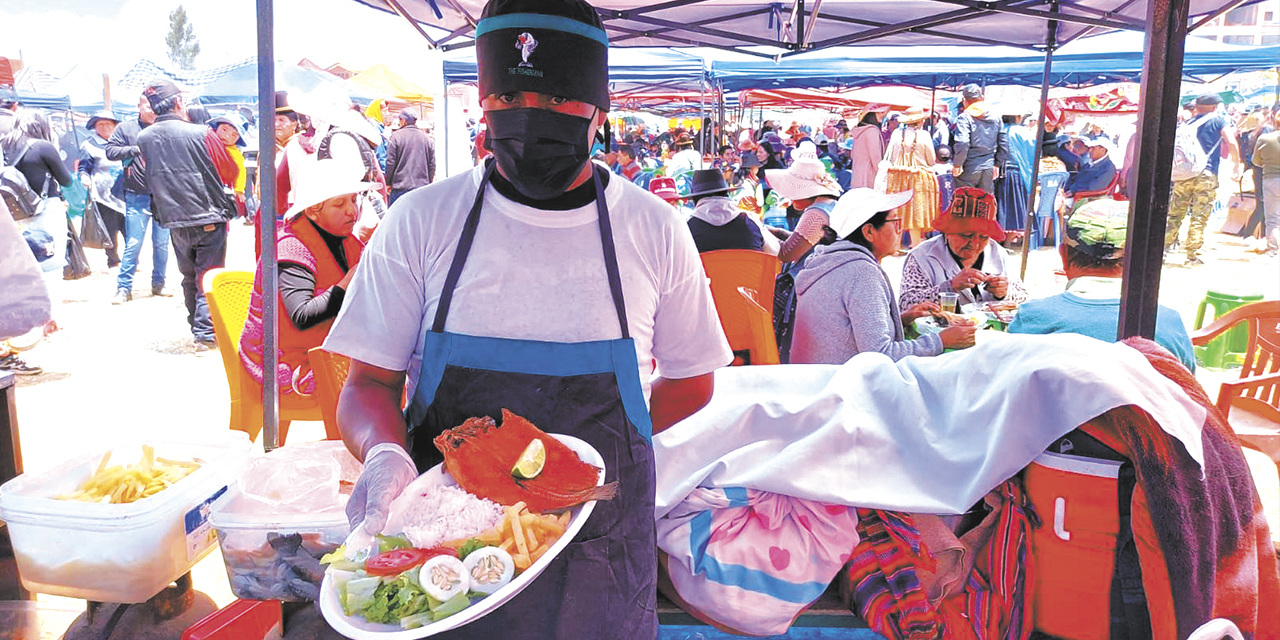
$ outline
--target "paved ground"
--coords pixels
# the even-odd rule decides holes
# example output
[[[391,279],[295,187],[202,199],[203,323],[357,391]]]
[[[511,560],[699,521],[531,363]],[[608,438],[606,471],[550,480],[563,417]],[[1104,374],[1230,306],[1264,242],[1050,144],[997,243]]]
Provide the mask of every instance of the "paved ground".
[[[156,439],[183,439],[222,432],[228,425],[227,389],[221,360],[217,351],[196,352],[186,323],[176,267],[170,260],[168,283],[174,297],[153,297],[148,293],[149,251],[145,251],[134,302],[114,307],[109,301],[114,289],[114,274],[106,272],[103,254],[91,251],[91,261],[101,271],[84,280],[64,283],[57,296],[60,301],[55,315],[62,329],[24,356],[45,369],[45,374],[21,379],[17,399],[26,471],[39,472],[79,452],[97,451],[115,443]],[[1250,287],[1275,299],[1280,292],[1280,262],[1244,251],[1249,244],[1235,238],[1210,233],[1205,266],[1191,269],[1169,264],[1162,274],[1161,301],[1179,311],[1190,326],[1196,307],[1208,287],[1224,285]],[[220,556],[215,552],[194,568],[195,587],[219,607],[232,601]],[[1063,281],[1053,273],[1061,265],[1054,250],[1039,250],[1031,254],[1026,282],[1035,296],[1059,292]],[[40,601],[49,607],[39,637],[58,637],[84,609],[83,601],[41,596]],[[231,230],[229,268],[253,270],[251,229],[235,222]],[[1251,456],[1265,501],[1280,510],[1280,490],[1274,468],[1265,457]],[[324,437],[320,423],[294,423],[289,441],[315,440]],[[1200,376],[1213,397],[1217,383],[1233,374],[1204,371]],[[901,258],[886,260],[886,268],[895,279],[901,268]],[[1214,220],[1209,229],[1217,229],[1221,221]],[[700,637],[693,633],[673,637]]]

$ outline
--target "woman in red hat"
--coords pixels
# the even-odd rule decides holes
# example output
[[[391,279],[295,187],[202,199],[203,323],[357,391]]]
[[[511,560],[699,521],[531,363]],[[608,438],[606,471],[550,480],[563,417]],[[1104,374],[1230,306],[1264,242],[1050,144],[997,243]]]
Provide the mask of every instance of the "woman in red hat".
[[[934,221],[933,227],[944,234],[924,241],[911,251],[904,265],[899,304],[904,309],[922,302],[936,302],[941,292],[959,293],[959,305],[981,302],[1004,301],[1020,303],[1028,298],[1027,293],[1021,282],[1006,269],[1003,250],[997,242],[1006,236],[996,219],[997,206],[993,195],[976,188],[962,187],[956,190],[948,210]]]

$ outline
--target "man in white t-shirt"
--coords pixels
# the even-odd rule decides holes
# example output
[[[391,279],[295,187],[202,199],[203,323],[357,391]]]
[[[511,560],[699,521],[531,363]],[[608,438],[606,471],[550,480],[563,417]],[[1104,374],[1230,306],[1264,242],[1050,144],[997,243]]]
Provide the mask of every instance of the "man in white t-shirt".
[[[351,523],[375,534],[385,525],[388,503],[421,471],[440,458],[431,438],[471,417],[500,418],[500,409],[521,415],[545,431],[578,436],[603,454],[606,481],[618,480],[617,497],[600,502],[575,543],[528,590],[496,612],[463,628],[469,637],[500,637],[517,628],[530,637],[651,638],[656,634],[652,451],[647,438],[703,407],[713,394],[712,372],[732,360],[691,235],[681,217],[657,197],[589,162],[590,145],[608,118],[607,38],[595,10],[581,0],[490,0],[476,29],[480,93],[493,159],[472,170],[405,194],[388,212],[366,250],[324,348],[353,358],[337,418],[347,447],[366,464],[347,508]],[[410,402],[403,414],[400,395],[407,387]]]

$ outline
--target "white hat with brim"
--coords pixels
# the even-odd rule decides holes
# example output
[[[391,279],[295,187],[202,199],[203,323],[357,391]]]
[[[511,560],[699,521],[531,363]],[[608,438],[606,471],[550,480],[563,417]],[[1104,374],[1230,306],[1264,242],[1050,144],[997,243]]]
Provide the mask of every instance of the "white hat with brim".
[[[805,141],[793,153],[794,163],[786,169],[770,169],[765,171],[766,178],[770,187],[789,200],[802,200],[822,195],[837,197],[842,193],[839,184],[827,173],[826,166],[818,159],[816,146],[811,142]]]
[[[890,194],[886,194],[871,188],[861,187],[849,190],[839,198],[830,216],[828,226],[835,230],[837,238],[843,239],[859,228],[878,213],[884,211],[890,211],[904,205],[911,200],[913,194],[911,190]]]
[[[318,160],[302,165],[294,191],[294,203],[284,214],[284,219],[287,223],[308,208],[325,202],[331,198],[378,189],[380,184],[361,181],[358,174],[353,171],[352,164],[334,160]]]

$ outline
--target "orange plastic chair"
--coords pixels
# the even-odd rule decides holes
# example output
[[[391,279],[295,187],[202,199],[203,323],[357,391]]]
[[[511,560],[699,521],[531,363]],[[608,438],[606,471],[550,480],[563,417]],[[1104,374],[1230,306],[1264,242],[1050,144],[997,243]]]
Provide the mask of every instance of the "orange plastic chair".
[[[231,403],[230,428],[248,433],[255,440],[263,427],[262,386],[244,371],[238,351],[240,338],[246,321],[254,283],[254,272],[214,269],[207,272],[203,279],[204,290],[228,382]],[[278,445],[285,442],[289,425],[294,420],[320,421],[322,416],[318,400],[314,397],[306,397],[291,393],[279,396],[279,424]]]
[[[700,254],[705,272],[709,279],[713,298],[726,337],[735,356],[733,365],[750,365],[779,364],[780,359],[772,322],[772,303],[775,281],[782,265],[777,257],[763,252],[746,250],[719,250]]]
[[[1280,301],[1261,301],[1242,306],[1228,312],[1208,326],[1191,334],[1193,345],[1203,345],[1244,321],[1248,327],[1248,341],[1239,379],[1222,384],[1216,404],[1244,445],[1267,454],[1277,465],[1280,475]]]
[[[309,350],[308,355],[316,384],[315,396],[318,400],[326,431],[326,438],[332,440],[341,439],[337,418],[337,406],[340,393],[348,375],[350,367],[350,358],[327,351],[320,347]]]

